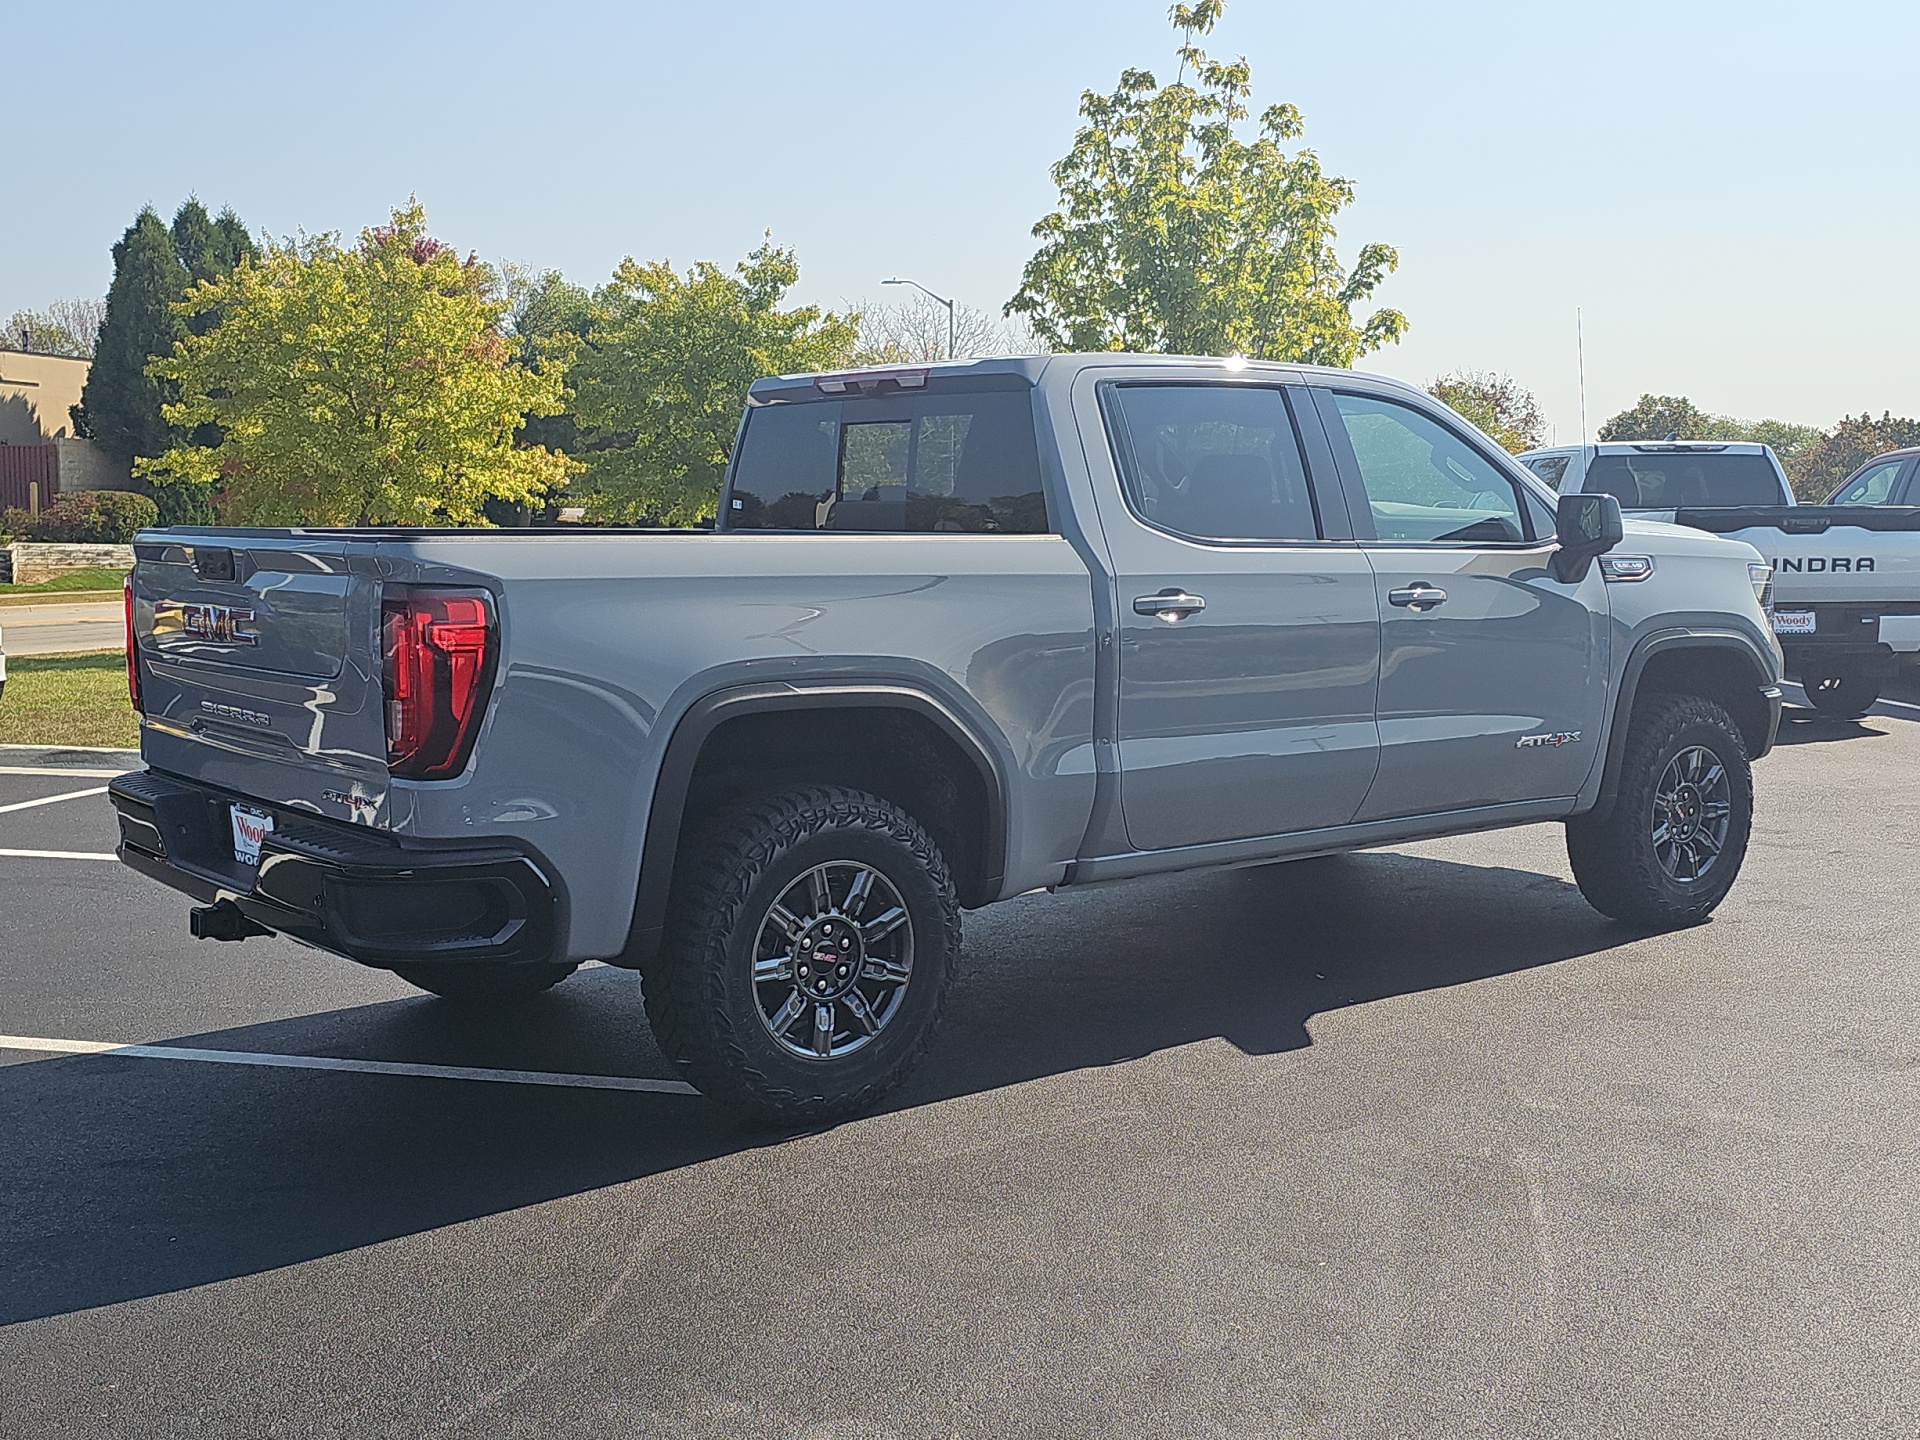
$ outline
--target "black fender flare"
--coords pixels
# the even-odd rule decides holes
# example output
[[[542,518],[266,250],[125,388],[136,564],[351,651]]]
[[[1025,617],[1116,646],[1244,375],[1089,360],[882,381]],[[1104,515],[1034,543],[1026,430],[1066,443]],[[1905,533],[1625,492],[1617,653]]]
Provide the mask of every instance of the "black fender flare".
[[[1655,656],[1681,650],[1712,650],[1736,653],[1751,667],[1756,691],[1773,700],[1772,713],[1777,725],[1779,692],[1777,682],[1769,677],[1770,669],[1750,638],[1737,631],[1689,630],[1655,632],[1637,642],[1623,670],[1609,726],[1601,785],[1591,813],[1600,817],[1609,812],[1617,795],[1620,763],[1624,754],[1629,724],[1644,669]],[[1766,745],[1757,749],[1753,758],[1761,758],[1772,745],[1772,732],[1770,728]]]
[[[705,695],[683,712],[668,741],[654,789],[645,832],[634,915],[625,952],[610,963],[635,968],[656,954],[663,937],[676,851],[693,774],[706,740],[723,724],[742,715],[808,709],[869,708],[903,710],[929,721],[958,746],[980,775],[987,803],[985,846],[980,889],[987,898],[996,898],[1004,882],[1008,839],[1007,768],[975,724],[937,694],[901,681],[818,680],[796,680],[735,685]]]

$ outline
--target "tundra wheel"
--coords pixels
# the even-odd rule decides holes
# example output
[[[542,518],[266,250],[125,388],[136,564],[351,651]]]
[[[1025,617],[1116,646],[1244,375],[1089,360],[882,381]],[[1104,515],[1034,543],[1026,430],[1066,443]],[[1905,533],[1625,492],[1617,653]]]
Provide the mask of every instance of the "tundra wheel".
[[[678,866],[666,941],[642,975],[649,1018],[661,1047],[703,1093],[736,1109],[777,1121],[811,1123],[842,1118],[870,1108],[919,1061],[931,1038],[953,976],[960,938],[958,908],[944,860],[922,827],[898,807],[863,792],[818,786],[754,802],[721,816],[700,835]]]
[[[1882,686],[1881,680],[1866,667],[1857,665],[1838,667],[1823,671],[1810,671],[1803,676],[1803,687],[1810,702],[1825,717],[1838,719],[1857,719],[1862,717],[1878,699]]]
[[[1614,918],[1659,929],[1675,928],[1703,921],[1728,894],[1742,865],[1751,829],[1752,794],[1750,766],[1741,733],[1721,706],[1697,696],[1655,696],[1636,711],[1630,723],[1613,806],[1604,816],[1582,815],[1566,822],[1567,848],[1575,877],[1584,896],[1596,909]]]

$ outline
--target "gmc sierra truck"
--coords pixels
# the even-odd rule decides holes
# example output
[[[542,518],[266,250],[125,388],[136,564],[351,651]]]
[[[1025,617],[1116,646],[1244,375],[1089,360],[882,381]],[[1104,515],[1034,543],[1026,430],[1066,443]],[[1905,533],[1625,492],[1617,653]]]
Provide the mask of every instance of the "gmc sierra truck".
[[[820,1121],[869,1108],[923,1054],[957,968],[962,910],[1014,896],[1202,867],[1244,866],[1530,822],[1561,821],[1579,886],[1600,911],[1644,927],[1698,923],[1729,893],[1749,842],[1752,761],[1774,743],[1781,662],[1761,601],[1767,569],[1750,546],[1671,526],[1623,522],[1613,496],[1555,495],[1477,431],[1415,390],[1375,376],[1236,361],[1091,354],[773,378],[754,384],[712,531],[161,528],[140,534],[128,587],[129,668],[147,768],[112,783],[125,863],[195,898],[193,932],[222,941],[275,931],[464,1001],[508,1003],[553,985],[590,958],[639,970],[657,1042],[695,1085],[722,1102],[780,1121]]]
[[[1813,706],[1836,719],[1864,716],[1898,666],[1920,664],[1920,507],[1901,508],[1854,498],[1840,505],[1799,506],[1772,450],[1750,442],[1635,441],[1531,451],[1518,458],[1562,493],[1613,494],[1628,515],[1669,521],[1751,543],[1774,568],[1770,621],[1782,644],[1788,676],[1800,681]],[[1893,480],[1902,469],[1898,456],[1885,477]]]

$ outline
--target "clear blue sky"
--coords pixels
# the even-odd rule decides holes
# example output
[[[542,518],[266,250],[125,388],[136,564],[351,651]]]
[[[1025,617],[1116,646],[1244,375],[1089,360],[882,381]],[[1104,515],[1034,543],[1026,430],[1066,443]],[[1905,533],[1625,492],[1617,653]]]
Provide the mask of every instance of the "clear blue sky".
[[[14,6],[6,22],[11,171],[0,230],[0,313],[105,289],[112,244],[143,202],[169,214],[189,191],[275,234],[361,227],[417,191],[435,232],[459,247],[599,281],[622,256],[736,260],[767,230],[800,253],[805,299],[888,298],[876,281],[898,272],[995,311],[1016,287],[1031,224],[1052,205],[1048,168],[1069,147],[1082,88],[1108,89],[1126,64],[1171,73],[1171,33],[1158,0],[396,5],[66,4]],[[1920,6],[1908,3],[1591,3],[1319,4],[1231,0],[1210,48],[1251,60],[1257,107],[1284,98],[1304,109],[1308,143],[1360,190],[1341,227],[1343,252],[1376,238],[1398,245],[1403,263],[1380,295],[1412,318],[1409,340],[1366,363],[1417,381],[1457,367],[1507,370],[1538,393],[1563,442],[1578,433],[1573,311],[1584,307],[1591,423],[1650,390],[1686,394],[1713,411],[1827,424],[1848,410],[1920,414],[1920,284],[1911,261],[1920,229],[1920,96],[1913,81]]]

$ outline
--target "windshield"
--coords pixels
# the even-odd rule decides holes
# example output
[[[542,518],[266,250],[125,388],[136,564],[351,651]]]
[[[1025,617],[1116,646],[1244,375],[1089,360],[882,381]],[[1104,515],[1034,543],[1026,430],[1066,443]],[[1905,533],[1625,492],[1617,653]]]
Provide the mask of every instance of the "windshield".
[[[1690,507],[1770,506],[1785,503],[1781,485],[1773,465],[1764,454],[1682,451],[1597,456],[1587,469],[1582,488],[1588,494],[1613,494],[1624,509],[1669,510]]]

